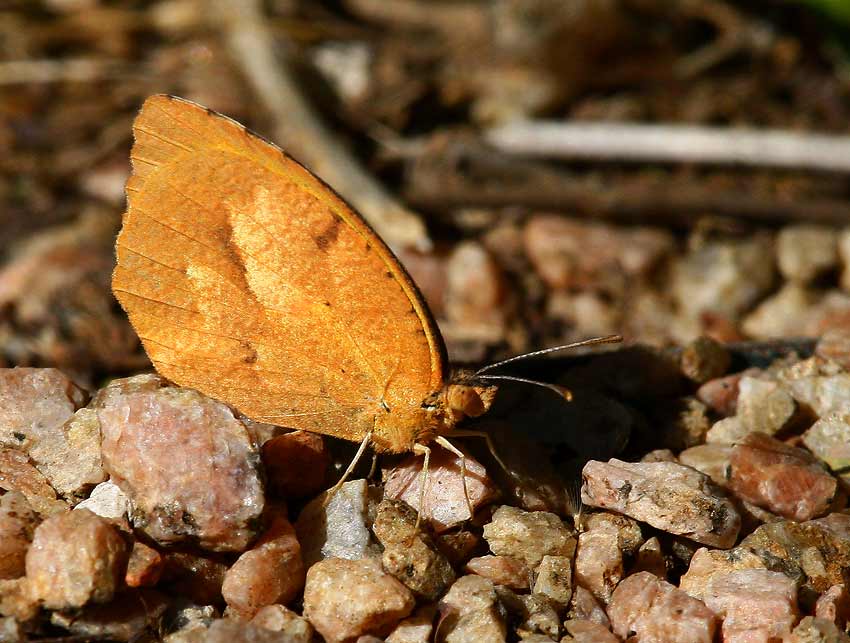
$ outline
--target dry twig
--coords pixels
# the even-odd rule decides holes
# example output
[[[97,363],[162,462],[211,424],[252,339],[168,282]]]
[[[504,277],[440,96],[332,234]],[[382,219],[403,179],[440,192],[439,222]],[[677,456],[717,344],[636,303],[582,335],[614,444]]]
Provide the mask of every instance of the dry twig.
[[[673,125],[650,125],[626,123],[571,123],[542,122],[517,122],[491,129],[486,135],[486,140],[502,152],[524,156],[617,161],[650,161],[747,165],[759,167],[775,167],[844,172],[850,171],[850,136],[796,133],[791,131]]]
[[[429,250],[431,243],[421,219],[390,195],[357,161],[323,125],[299,90],[284,51],[280,57],[273,54],[278,48],[264,22],[258,0],[216,0],[215,5],[225,33],[225,37],[234,57],[258,95],[274,118],[276,126],[275,137],[280,144],[325,180],[356,207],[389,245],[397,247],[410,246],[420,250]]]

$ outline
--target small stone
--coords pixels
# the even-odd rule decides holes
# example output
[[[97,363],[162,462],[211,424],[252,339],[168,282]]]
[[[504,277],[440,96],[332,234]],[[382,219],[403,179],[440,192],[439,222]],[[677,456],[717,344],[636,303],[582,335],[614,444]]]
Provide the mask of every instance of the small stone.
[[[538,594],[518,595],[506,588],[497,585],[496,592],[501,602],[517,622],[516,629],[517,633],[522,639],[539,634],[557,640],[560,633],[560,619],[552,604],[547,597]]]
[[[614,521],[598,518],[592,522],[588,521],[585,531],[579,534],[575,560],[575,583],[590,591],[596,599],[604,603],[610,600],[613,590],[624,576],[624,557],[632,553],[640,546],[640,542],[631,542],[627,530],[623,529]],[[638,537],[640,532],[638,527]]]
[[[57,493],[73,503],[86,496],[89,489],[105,480],[107,476],[103,468],[101,454],[101,434],[96,412],[89,408],[81,408],[68,421],[47,439],[30,448],[29,453],[39,470],[43,473]]]
[[[434,618],[436,611],[435,607],[431,605],[426,605],[416,610],[413,615],[401,621],[389,635],[386,639],[386,643],[430,643],[432,639],[432,635],[434,628]]]
[[[846,489],[850,487],[850,423],[844,417],[834,416],[830,416],[819,419],[804,434],[802,440],[805,446],[816,456],[827,464],[832,471],[836,473]]]
[[[572,577],[571,558],[566,556],[556,556],[548,555],[543,557],[537,571],[533,587],[533,592],[546,597],[560,613],[564,612],[569,605],[572,595]]]
[[[636,573],[642,571],[646,571],[654,575],[663,580],[667,580],[668,562],[665,556],[658,538],[653,536],[642,545],[638,551],[636,557],[631,573]]]
[[[586,531],[597,530],[612,531],[616,533],[618,546],[625,556],[630,557],[634,555],[644,543],[644,538],[638,522],[624,515],[605,511],[588,513],[582,521]]]
[[[733,320],[764,296],[774,285],[775,269],[772,263],[764,258],[772,254],[771,240],[764,236],[754,236],[745,240],[722,239],[703,242],[673,264],[670,291],[684,317],[697,320],[706,313],[713,313]]]
[[[371,635],[362,635],[356,639],[356,643],[385,643],[384,639]]]
[[[732,447],[720,444],[706,444],[695,446],[679,453],[679,462],[695,469],[710,477],[713,482],[719,486],[725,486],[728,478]]]
[[[503,585],[513,590],[528,590],[530,571],[524,561],[508,556],[502,556],[488,555],[480,557],[472,558],[465,567],[465,571],[487,578],[499,585]]]
[[[571,619],[564,622],[564,628],[568,635],[561,639],[561,643],[617,643],[621,640],[613,634],[607,627],[598,623],[589,620]]]
[[[737,547],[726,551],[701,548],[696,551],[691,558],[687,572],[680,579],[680,589],[697,598],[702,599],[705,589],[710,583],[713,576],[723,576],[737,570],[758,569],[766,568],[764,560],[751,551],[742,547]]]
[[[739,385],[741,378],[747,375],[755,375],[759,372],[757,368],[709,380],[700,386],[695,395],[701,401],[713,411],[724,417],[732,416],[736,413],[739,390]]]
[[[13,490],[0,497],[0,580],[19,578],[25,574],[25,558],[39,519],[22,493]]]
[[[135,541],[132,547],[125,576],[125,582],[128,587],[153,587],[159,582],[165,567],[165,559],[157,550],[139,541]]]
[[[793,282],[788,282],[779,291],[763,300],[741,323],[741,327],[748,336],[760,340],[767,340],[772,338],[804,336],[813,316],[812,312],[817,304],[817,295],[805,287]]]
[[[819,339],[815,348],[815,356],[831,361],[839,365],[845,370],[850,371],[850,330],[841,328],[827,330]]]
[[[304,615],[318,632],[329,641],[343,641],[371,632],[386,632],[413,611],[415,601],[410,591],[396,579],[382,570],[380,564],[376,559],[350,560],[335,558],[327,558],[311,566],[307,573],[304,595]]]
[[[739,383],[739,391],[737,405],[737,417],[747,432],[761,432],[770,435],[775,435],[787,427],[795,416],[796,404],[793,398],[779,383],[748,376],[743,376]]]
[[[269,630],[281,633],[286,643],[311,643],[314,636],[314,629],[307,620],[283,605],[274,604],[261,607],[251,620],[250,624]]]
[[[475,575],[468,575],[458,579],[441,600],[438,607],[440,615],[440,631],[444,637],[445,643],[475,643],[479,641],[505,641],[507,631],[503,609],[498,599],[494,585],[491,580]]]
[[[735,446],[731,454],[728,488],[740,497],[781,516],[798,521],[804,521],[826,513],[837,491],[837,482],[809,452],[789,446],[765,434],[751,433],[744,442]]]
[[[378,556],[380,552],[372,537],[369,527],[371,523],[369,516],[369,487],[365,479],[347,481],[325,504],[326,498],[325,494],[320,495],[303,508],[295,524],[298,540],[301,545],[304,564],[308,567],[321,559],[334,557],[355,560],[370,556]]]
[[[786,639],[787,643],[850,643],[850,637],[844,631],[839,629],[836,625],[828,620],[810,616],[805,616]]]
[[[182,601],[175,605],[173,615],[169,619],[170,623],[168,624],[173,633],[166,638],[166,641],[170,641],[176,632],[176,639],[193,631],[205,632],[220,615],[217,609],[211,605],[198,605]]]
[[[800,283],[809,283],[822,274],[835,268],[838,263],[838,250],[835,230],[829,227],[806,224],[798,224],[784,227],[777,236],[777,260],[780,271],[786,279]]]
[[[223,602],[221,589],[228,566],[219,560],[201,556],[187,552],[167,552],[165,556],[165,568],[162,575],[162,586],[168,589],[169,593],[186,598],[200,605],[219,604]]]
[[[133,525],[163,545],[194,540],[203,548],[215,551],[243,551],[255,537],[257,523],[264,506],[263,488],[258,469],[259,455],[245,427],[228,407],[188,388],[162,387],[162,382],[146,376],[114,381],[99,393],[93,405],[97,410],[103,435],[102,450],[105,468],[134,504]]]
[[[659,426],[660,440],[663,445],[677,452],[703,442],[710,425],[707,415],[707,407],[694,397],[685,397],[666,405],[663,411],[657,414]]]
[[[680,358],[680,364],[683,374],[697,384],[702,384],[720,377],[725,374],[731,363],[731,355],[724,345],[709,337],[700,336],[685,346],[682,351]]]
[[[6,448],[0,448],[0,489],[7,491],[17,491],[23,494],[30,505],[40,516],[46,516],[68,510],[68,505],[56,498],[55,492],[44,477],[35,467],[25,453],[14,449]]]
[[[25,577],[5,580],[0,580],[0,616],[11,617],[22,623],[31,621],[39,614],[40,604],[38,598],[33,595],[29,580]]]
[[[589,461],[583,469],[582,501],[588,505],[614,510],[673,534],[682,535],[695,541],[719,547],[728,547],[735,543],[741,524],[740,515],[729,500],[721,496],[707,476],[689,467],[674,463],[628,463],[612,458],[608,463]]]
[[[282,639],[281,634],[252,624],[231,619],[215,619],[208,628],[201,627],[185,630],[169,635],[164,639],[164,643],[280,643],[289,639]]]
[[[797,590],[795,582],[782,573],[763,569],[744,569],[713,575],[703,589],[701,596],[707,606],[722,619],[722,633],[724,641],[779,640],[788,635],[797,619]]]
[[[608,611],[614,633],[624,639],[634,635],[636,640],[647,643],[665,643],[673,641],[680,643],[709,643],[713,641],[717,623],[715,615],[706,605],[670,584],[647,572],[640,572],[625,579],[618,585],[611,598]]]
[[[825,619],[836,625],[843,631],[850,619],[850,596],[844,584],[836,584],[831,587],[818,598],[815,605],[814,614],[816,617]]]
[[[38,526],[26,557],[26,574],[33,595],[42,601],[45,606],[51,609],[64,609],[80,607],[90,602],[103,603],[110,601],[123,580],[128,558],[128,545],[110,522],[86,510],[79,510],[52,516]]]
[[[139,639],[146,631],[158,629],[160,621],[168,606],[167,598],[158,592],[148,589],[143,590],[129,590],[115,596],[110,603],[102,605],[90,605],[75,613],[54,612],[51,616],[51,623],[81,637],[88,637],[92,640],[134,641]]]
[[[590,621],[601,625],[606,629],[610,629],[610,622],[604,608],[590,591],[586,588],[578,584],[575,585],[568,615],[570,619],[575,620]]]
[[[0,446],[18,449],[27,453],[34,449],[54,450],[45,444],[58,439],[63,434],[61,428],[85,401],[85,394],[62,372],[53,368],[0,368]]]
[[[428,489],[425,495],[424,507],[419,507],[423,456],[411,456],[395,466],[385,474],[384,498],[402,500],[416,510],[421,510],[422,519],[427,521],[437,533],[444,531],[471,519],[465,497],[459,457],[440,447],[432,447],[428,480]],[[498,489],[484,467],[475,459],[466,457],[466,482],[470,501],[474,512],[489,503],[498,496]]]
[[[382,559],[384,570],[393,575],[418,597],[428,600],[436,600],[456,578],[454,571],[445,556],[439,552],[431,538],[424,532],[416,528],[416,512],[400,500],[384,500],[378,505],[373,526],[374,534],[384,548]]]
[[[473,553],[477,552],[480,548],[482,540],[482,536],[472,531],[466,529],[462,529],[454,532],[447,532],[435,535],[435,541],[439,549],[446,557],[455,568],[461,567],[471,558]]]
[[[270,488],[281,498],[300,498],[314,495],[323,489],[331,459],[330,454],[321,435],[304,431],[294,431],[270,439],[262,445],[262,458]]]
[[[678,459],[671,449],[656,449],[647,453],[641,457],[641,462],[677,462]]]
[[[261,607],[278,603],[287,604],[297,596],[304,584],[305,570],[301,555],[301,550],[293,527],[284,516],[275,516],[269,527],[252,547],[241,555],[225,575],[221,590],[228,607],[250,619]]]
[[[0,641],[7,643],[23,643],[28,640],[24,627],[18,620],[13,617],[2,617],[0,620]]]
[[[456,245],[447,260],[446,267],[447,280],[444,303],[446,319],[457,328],[474,329],[474,335],[498,340],[503,336],[505,327],[505,301],[507,290],[504,276],[499,266],[484,247],[473,241],[465,241]]]
[[[743,424],[738,416],[733,416],[720,419],[714,423],[705,436],[706,443],[713,445],[733,445],[745,439],[750,432]]]
[[[484,536],[494,554],[514,557],[524,561],[533,572],[547,554],[571,557],[575,551],[576,541],[573,531],[556,515],[548,512],[527,512],[515,507],[505,505],[500,507],[494,512],[491,522],[483,527]]]
[[[86,509],[102,517],[113,521],[126,529],[129,525],[128,519],[131,512],[131,505],[128,497],[113,481],[107,481],[99,484],[93,489],[89,498],[79,503],[74,510]]]
[[[850,414],[850,373],[836,373],[828,375],[812,374],[789,378],[785,383],[793,397],[805,408],[811,409],[819,419],[833,415],[845,416]]]

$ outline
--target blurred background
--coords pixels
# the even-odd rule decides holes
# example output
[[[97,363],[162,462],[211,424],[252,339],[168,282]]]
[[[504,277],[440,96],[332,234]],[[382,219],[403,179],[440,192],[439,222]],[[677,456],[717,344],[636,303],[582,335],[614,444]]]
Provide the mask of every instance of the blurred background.
[[[147,95],[177,94],[235,118],[304,161],[358,208],[395,250],[429,300],[455,361],[475,362],[595,335],[622,333],[628,341],[668,347],[706,334],[721,341],[817,335],[850,326],[850,181],[850,4],[844,0],[492,0],[159,0],[0,0],[0,365],[58,365],[85,382],[146,367],[146,359],[109,290],[114,238],[123,209],[133,117]]]

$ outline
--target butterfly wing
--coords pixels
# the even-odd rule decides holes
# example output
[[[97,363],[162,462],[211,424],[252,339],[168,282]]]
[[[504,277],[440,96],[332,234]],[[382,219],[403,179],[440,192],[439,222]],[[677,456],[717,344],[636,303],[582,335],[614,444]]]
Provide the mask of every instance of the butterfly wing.
[[[158,371],[170,380],[228,403],[252,419],[357,440],[376,427],[376,409],[419,407],[425,397],[444,386],[446,349],[420,293],[395,257],[365,222],[327,186],[283,152],[231,120],[188,101],[162,95],[147,99],[134,124],[133,173],[127,184],[128,208],[117,243],[113,289]],[[412,443],[403,426],[375,436],[378,448],[403,451]]]

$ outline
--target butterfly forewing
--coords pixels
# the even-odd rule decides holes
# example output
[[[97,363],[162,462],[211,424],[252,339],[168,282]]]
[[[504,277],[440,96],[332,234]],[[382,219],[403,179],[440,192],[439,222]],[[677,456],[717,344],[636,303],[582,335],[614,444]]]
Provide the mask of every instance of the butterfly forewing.
[[[358,440],[375,426],[376,409],[417,407],[444,383],[444,348],[439,333],[413,283],[386,247],[357,214],[315,177],[276,148],[230,120],[187,101],[157,95],[147,100],[134,125],[133,174],[127,185],[129,207],[118,242],[113,287],[158,371],[168,378],[230,404],[252,419]],[[409,437],[402,434],[375,436],[380,449],[403,450]]]

